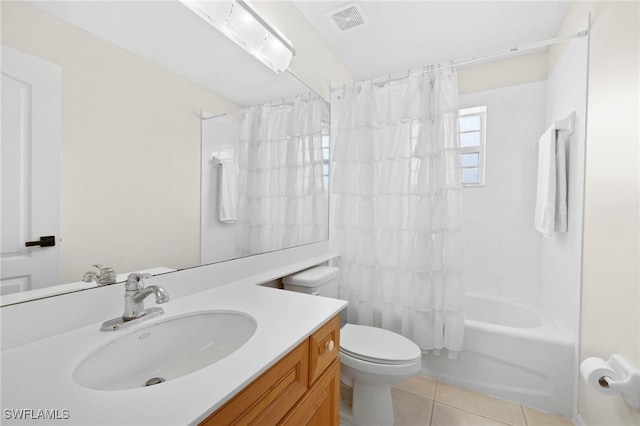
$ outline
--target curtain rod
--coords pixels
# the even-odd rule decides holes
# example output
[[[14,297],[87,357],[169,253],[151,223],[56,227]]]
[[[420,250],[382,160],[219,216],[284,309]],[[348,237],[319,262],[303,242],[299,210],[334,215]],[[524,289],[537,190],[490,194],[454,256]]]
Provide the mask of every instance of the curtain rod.
[[[332,91],[343,89],[351,85],[355,87],[356,85],[370,82],[374,84],[384,83],[404,78],[411,74],[423,74],[434,70],[438,70],[448,66],[459,68],[475,63],[497,58],[525,51],[539,48],[576,38],[584,37],[588,34],[588,30],[584,30],[573,34],[545,40],[491,53],[478,57],[474,57],[457,62],[452,61],[448,64],[444,66],[440,65],[441,64],[426,66],[421,70],[409,70],[409,71],[372,79],[362,80],[336,87],[332,87]]]
[[[297,99],[304,100],[310,99],[314,97],[322,98],[316,93],[309,92],[309,94],[305,95],[300,95],[288,98],[282,98],[281,100],[268,102],[263,104],[243,107],[235,110],[208,117],[202,118],[202,121],[218,118],[233,114],[245,112],[251,108],[255,108],[262,107],[267,105],[272,106],[278,106],[287,104],[293,102]]]

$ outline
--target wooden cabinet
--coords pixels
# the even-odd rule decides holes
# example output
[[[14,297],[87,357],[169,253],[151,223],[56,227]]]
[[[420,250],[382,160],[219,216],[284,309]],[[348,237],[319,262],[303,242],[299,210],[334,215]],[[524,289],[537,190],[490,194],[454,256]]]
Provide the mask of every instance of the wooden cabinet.
[[[281,424],[298,425],[339,426],[339,399],[340,377],[339,344],[339,315],[330,320],[272,367],[201,423],[201,425],[272,425]]]
[[[239,393],[204,421],[202,425],[261,424],[276,424],[282,417],[284,413],[288,412],[307,391],[309,386],[308,375],[308,344],[305,342],[297,347],[271,368]]]
[[[318,426],[339,425],[339,403],[340,381],[340,362],[337,358],[331,364],[324,373],[304,397],[286,416],[280,424],[295,426],[299,425]]]

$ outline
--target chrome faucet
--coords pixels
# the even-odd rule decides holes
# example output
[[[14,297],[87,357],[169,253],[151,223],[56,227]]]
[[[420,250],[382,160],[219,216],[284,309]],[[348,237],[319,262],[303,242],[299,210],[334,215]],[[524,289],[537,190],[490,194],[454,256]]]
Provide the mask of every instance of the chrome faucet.
[[[122,317],[124,321],[130,321],[145,315],[144,300],[147,296],[154,294],[156,299],[156,303],[160,304],[168,302],[170,298],[167,292],[162,288],[158,286],[153,286],[145,287],[143,280],[152,276],[151,274],[132,273],[128,277],[125,286],[125,306],[124,313]]]
[[[149,295],[154,294],[158,304],[167,303],[170,299],[169,294],[162,287],[156,286],[151,286],[145,287],[144,283],[144,279],[152,276],[151,274],[141,273],[130,273],[125,284],[125,306],[123,315],[119,317],[104,322],[101,327],[101,331],[113,331],[127,327],[140,321],[152,318],[163,314],[164,312],[161,307],[144,308],[144,299]]]
[[[82,281],[88,283],[94,280],[98,286],[102,286],[116,283],[116,274],[113,268],[103,266],[102,264],[94,264],[93,267],[97,268],[99,272],[91,271],[86,272],[83,277]]]

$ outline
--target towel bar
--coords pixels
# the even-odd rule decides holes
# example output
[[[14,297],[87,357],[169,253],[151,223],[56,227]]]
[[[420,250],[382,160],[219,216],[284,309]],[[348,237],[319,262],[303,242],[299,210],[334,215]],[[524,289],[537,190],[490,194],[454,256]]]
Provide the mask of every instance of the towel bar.
[[[554,123],[557,130],[566,130],[568,133],[568,135],[572,135],[575,130],[575,116],[576,114],[574,110],[565,118]]]
[[[567,131],[567,136],[571,136],[575,131],[575,121],[576,111],[572,111],[565,119],[558,120],[553,123],[553,127],[557,130],[563,130]],[[539,142],[537,139],[533,144],[534,148],[538,146]]]

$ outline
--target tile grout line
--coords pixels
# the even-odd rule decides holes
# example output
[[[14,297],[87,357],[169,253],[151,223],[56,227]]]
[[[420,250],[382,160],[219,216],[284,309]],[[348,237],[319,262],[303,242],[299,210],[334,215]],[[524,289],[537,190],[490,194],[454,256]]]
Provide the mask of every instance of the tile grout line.
[[[391,389],[396,392],[400,392],[414,396],[419,398],[431,400],[435,399],[429,396],[426,396],[420,393],[417,393],[413,391],[407,389],[403,389],[398,387],[392,386]]]
[[[436,396],[438,393],[438,381],[434,379],[433,390],[433,398],[431,401],[431,411],[429,414],[429,421],[428,425],[431,426],[431,423],[433,423],[433,412],[436,411]]]
[[[459,406],[454,403],[445,402],[438,399],[437,394],[439,387],[441,383],[438,380],[432,379],[435,383],[434,389],[431,417],[429,425],[431,425],[435,408],[435,404],[438,403],[464,412],[470,414],[485,418],[508,426],[521,426],[519,425],[515,425],[504,420],[497,419],[485,414],[481,414]],[[524,424],[523,426],[532,426],[526,413],[526,408],[530,408],[504,399],[504,401],[518,406],[520,410]],[[473,391],[467,390],[467,391],[502,400],[502,399]],[[565,418],[565,417],[555,414],[545,413],[559,418]],[[531,409],[534,410],[539,411],[541,410]],[[467,389],[461,388],[459,388],[465,390]]]
[[[421,400],[424,400],[430,404],[431,412],[430,410],[429,418],[424,420],[430,421],[425,426],[430,426],[432,421],[434,404],[434,398],[433,398],[407,390],[399,388],[392,386],[392,391],[403,394],[410,395]],[[433,396],[435,398],[435,391]],[[434,387],[435,390],[435,384]],[[394,406],[395,408],[395,403]]]
[[[436,398],[439,382],[434,380],[435,384],[434,385],[434,390],[431,408],[430,416],[429,420],[428,425],[431,426],[432,424],[435,408]]]
[[[480,414],[445,402],[437,402],[440,404],[472,415],[490,420],[494,422],[502,424],[506,426],[517,426],[510,423],[506,423],[505,421],[493,418],[486,415]],[[437,401],[434,401],[434,409],[435,407],[435,402]]]
[[[503,424],[507,426],[516,426],[501,420],[478,413],[469,410],[443,401],[438,401],[436,396],[438,387],[440,382],[436,380],[436,385],[434,395],[433,405],[431,418],[433,418],[433,413],[435,410],[435,404],[436,402],[443,405],[462,411],[466,413],[481,417],[495,422]],[[528,424],[526,418],[524,414],[522,405],[518,405],[523,415],[523,418],[525,422],[525,426],[529,425]],[[429,424],[431,425],[431,421]]]
[[[524,408],[524,406],[520,405],[520,406],[525,423],[525,426],[528,426],[529,424]]]

